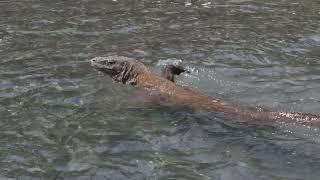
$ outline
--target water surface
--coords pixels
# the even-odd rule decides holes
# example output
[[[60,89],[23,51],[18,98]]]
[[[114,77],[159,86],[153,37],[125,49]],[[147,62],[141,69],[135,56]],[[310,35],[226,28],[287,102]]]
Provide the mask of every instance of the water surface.
[[[246,106],[261,106],[272,110],[287,111],[320,112],[320,2],[316,0],[253,1],[249,0],[210,1],[206,0],[167,1],[75,0],[63,1],[35,0],[23,1],[0,1],[0,178],[15,179],[223,179],[277,179],[281,180],[304,179],[318,179],[320,175],[320,128],[280,123],[266,126],[262,124],[254,126],[234,124],[222,116],[213,113],[199,114],[151,103],[133,87],[113,83],[110,78],[99,73],[89,66],[88,60],[94,56],[118,54],[139,59],[157,72],[162,62],[181,61],[192,73],[180,76],[177,83]]]

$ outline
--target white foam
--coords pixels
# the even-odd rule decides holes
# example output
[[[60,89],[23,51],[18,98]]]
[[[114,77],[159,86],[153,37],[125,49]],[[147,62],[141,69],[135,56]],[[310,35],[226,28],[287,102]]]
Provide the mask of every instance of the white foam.
[[[160,60],[158,61],[157,66],[163,66],[171,64],[175,65],[179,65],[183,62],[182,61],[181,59],[172,58],[168,58],[170,59]]]

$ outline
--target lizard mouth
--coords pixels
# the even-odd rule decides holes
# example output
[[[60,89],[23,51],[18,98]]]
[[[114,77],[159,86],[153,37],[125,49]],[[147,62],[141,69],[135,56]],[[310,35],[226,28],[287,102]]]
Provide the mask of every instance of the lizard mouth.
[[[96,69],[107,74],[112,75],[116,74],[116,72],[110,69],[102,68],[98,68]]]
[[[97,70],[101,72],[105,73],[111,76],[113,76],[117,74],[117,72],[111,69],[104,67],[99,63],[92,61],[91,62],[92,67],[93,67]]]
[[[102,68],[96,67],[97,70],[106,74],[107,74],[112,77],[115,76],[121,72],[118,72],[114,70],[106,68]]]

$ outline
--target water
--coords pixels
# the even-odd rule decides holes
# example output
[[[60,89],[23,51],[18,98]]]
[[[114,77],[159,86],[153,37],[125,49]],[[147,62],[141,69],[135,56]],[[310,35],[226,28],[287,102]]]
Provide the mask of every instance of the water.
[[[197,114],[179,109],[153,104],[139,91],[126,85],[114,84],[110,79],[91,68],[87,60],[95,56],[116,54],[137,58],[157,72],[161,62],[180,61],[191,73],[180,76],[177,83],[188,86],[213,96],[217,96],[243,106],[261,106],[272,110],[291,111],[320,112],[320,2],[316,0],[253,1],[249,0],[207,1],[130,1],[74,0],[64,1],[34,0],[24,1],[12,0],[0,2],[0,179],[222,179],[276,179],[280,180],[305,179],[318,179],[320,175],[320,142],[319,127],[308,127],[291,124],[255,125],[235,124],[218,114]]]

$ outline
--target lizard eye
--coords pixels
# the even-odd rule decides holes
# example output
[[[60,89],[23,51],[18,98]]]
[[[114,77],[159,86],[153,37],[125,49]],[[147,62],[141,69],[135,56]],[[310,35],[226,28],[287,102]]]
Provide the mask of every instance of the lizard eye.
[[[115,61],[108,61],[107,63],[110,65],[112,65],[116,63]]]

